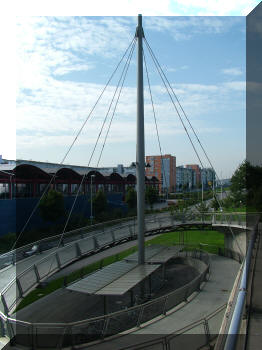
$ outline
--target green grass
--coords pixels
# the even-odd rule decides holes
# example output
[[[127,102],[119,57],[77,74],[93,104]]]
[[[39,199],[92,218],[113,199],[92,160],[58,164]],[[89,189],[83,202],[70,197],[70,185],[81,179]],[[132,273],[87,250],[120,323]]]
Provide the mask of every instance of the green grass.
[[[222,248],[224,247],[224,235],[219,232],[211,230],[202,230],[204,231],[196,230],[189,230],[185,231],[177,231],[163,234],[147,242],[146,241],[146,245],[154,244],[158,244],[170,246],[181,243],[178,236],[184,234],[184,244],[189,247],[187,249],[201,248],[201,249],[206,251],[210,253],[217,253],[218,249],[217,247]]]
[[[196,248],[200,248],[210,253],[217,253],[217,247],[224,248],[224,236],[220,232],[209,230],[189,230],[185,231],[177,231],[163,234],[150,240],[145,243],[146,245],[158,244],[170,246],[180,243],[179,238],[184,232],[184,241],[187,247],[186,249],[189,250]],[[73,272],[66,277],[67,283],[70,283],[79,279],[83,276],[85,276],[101,268],[120,260],[137,251],[137,246],[135,246],[119,253],[108,257]],[[20,303],[16,310],[17,311],[64,286],[64,276],[50,282],[45,288],[37,288],[28,294]],[[199,244],[203,244],[203,246]]]

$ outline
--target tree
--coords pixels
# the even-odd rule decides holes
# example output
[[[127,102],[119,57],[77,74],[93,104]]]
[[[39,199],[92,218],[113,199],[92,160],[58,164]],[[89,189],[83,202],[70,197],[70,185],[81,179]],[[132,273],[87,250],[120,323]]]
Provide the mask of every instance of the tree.
[[[230,189],[233,194],[240,193],[241,193],[246,190],[247,186],[246,180],[247,172],[247,168],[249,167],[249,163],[246,161],[244,161],[236,170],[232,176],[231,179],[231,184]]]
[[[219,208],[219,204],[217,200],[218,199],[213,199],[210,206],[212,207],[210,208],[213,208],[216,212]]]
[[[151,186],[147,187],[146,188],[145,194],[145,198],[146,202],[150,205],[151,211],[153,208],[153,204],[158,201],[159,195],[157,189]]]
[[[107,207],[107,198],[105,194],[102,190],[99,190],[94,197],[92,201],[93,209],[94,207],[94,212],[95,216],[99,216],[102,212],[106,211]]]
[[[54,222],[65,214],[64,201],[63,194],[52,189],[49,192],[44,195],[40,201],[39,206],[40,214],[42,218],[46,221],[50,221]]]
[[[131,209],[131,210],[135,208],[137,203],[137,196],[136,192],[133,187],[129,187],[127,192],[125,201],[127,204],[129,209]]]

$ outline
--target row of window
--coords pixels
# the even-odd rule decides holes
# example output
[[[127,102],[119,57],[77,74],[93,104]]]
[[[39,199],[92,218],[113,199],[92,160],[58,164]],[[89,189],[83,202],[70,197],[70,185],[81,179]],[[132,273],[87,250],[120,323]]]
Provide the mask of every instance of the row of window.
[[[10,192],[10,184],[6,183],[0,183],[0,199],[5,199],[25,197],[37,197],[41,195],[44,191],[47,185],[48,184],[34,184],[30,183],[28,184],[24,183],[12,184],[12,189]],[[58,184],[52,185],[57,191],[62,193],[66,195],[73,195],[77,194],[80,185],[79,194],[91,193],[91,184],[81,184],[83,185],[75,184]],[[92,193],[96,193],[99,189],[105,192],[124,192],[130,187],[136,188],[136,184],[92,184]],[[154,186],[158,189],[158,184]]]

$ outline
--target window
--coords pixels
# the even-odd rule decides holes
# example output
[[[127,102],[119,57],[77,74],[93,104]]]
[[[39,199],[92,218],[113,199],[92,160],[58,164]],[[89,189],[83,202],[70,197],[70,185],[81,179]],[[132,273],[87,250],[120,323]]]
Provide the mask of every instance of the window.
[[[9,197],[9,184],[5,183],[0,183],[0,199],[8,199]]]

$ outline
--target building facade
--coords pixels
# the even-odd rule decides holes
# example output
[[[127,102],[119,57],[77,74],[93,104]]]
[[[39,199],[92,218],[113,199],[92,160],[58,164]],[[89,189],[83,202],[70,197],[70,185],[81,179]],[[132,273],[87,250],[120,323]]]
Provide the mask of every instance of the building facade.
[[[150,177],[154,176],[159,180],[160,184],[160,192],[165,193],[166,191],[171,192],[176,192],[176,157],[169,154],[166,155],[162,155],[146,156],[146,162],[151,166],[146,168],[146,176]]]
[[[195,170],[191,169],[192,168],[187,168],[183,166],[178,166],[176,169],[176,188],[177,192],[179,192],[185,190],[191,190],[196,187],[196,174]]]
[[[185,167],[189,169],[191,169],[195,171],[196,182],[196,186],[200,185],[201,183],[201,169],[198,164],[187,164]]]
[[[205,189],[212,187],[216,180],[215,173],[213,169],[211,168],[202,168],[201,171],[201,178],[203,182],[203,185]]]

